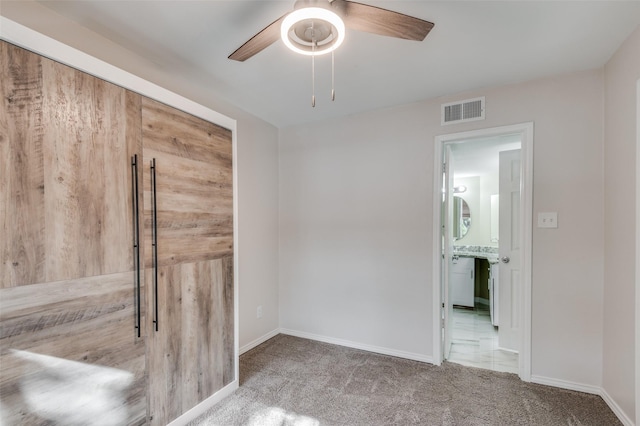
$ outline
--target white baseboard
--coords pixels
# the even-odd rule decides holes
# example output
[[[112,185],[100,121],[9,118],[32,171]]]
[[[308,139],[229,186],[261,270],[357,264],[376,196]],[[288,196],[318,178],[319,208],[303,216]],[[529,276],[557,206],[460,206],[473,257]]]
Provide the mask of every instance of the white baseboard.
[[[589,385],[552,378],[541,376],[535,375],[531,375],[531,382],[533,383],[551,386],[559,388],[577,391],[597,395],[601,395],[602,389],[598,386]]]
[[[304,332],[281,328],[272,331],[243,346],[240,350],[240,355],[248,351],[281,333],[288,335],[371,352],[433,364],[433,358],[428,356],[371,345]],[[597,395],[601,397],[623,424],[625,426],[636,426],[634,422],[629,418],[604,389],[598,386],[588,385],[536,375],[531,375],[531,383],[545,385]],[[237,379],[178,418],[171,422],[168,426],[185,426],[191,421],[205,413],[209,409],[226,397],[232,394],[240,385]]]
[[[239,380],[237,379],[226,386],[185,413],[171,422],[170,422],[168,426],[185,426],[190,422],[203,414],[223,399],[232,394],[239,386]]]
[[[618,418],[622,422],[624,426],[635,426],[635,423],[629,418],[612,398],[608,394],[605,390],[598,386],[588,385],[567,381],[540,376],[532,375],[531,378],[531,382],[539,384],[546,385],[571,390],[597,395],[601,397]]]
[[[280,333],[293,336],[337,345],[391,356],[418,361],[433,364],[433,358],[425,355],[402,351],[376,346],[358,343],[352,341],[334,338],[310,333],[287,329],[280,329]]]
[[[479,297],[475,297],[473,301],[477,304],[482,304],[488,306],[490,305],[490,300],[485,298]]]
[[[623,411],[619,406],[604,389],[601,389],[600,395],[614,413],[622,423],[625,426],[635,426],[635,424]]]
[[[245,345],[240,348],[239,351],[240,355],[241,355],[250,350],[254,348],[268,340],[274,337],[280,333],[280,329],[275,329]]]

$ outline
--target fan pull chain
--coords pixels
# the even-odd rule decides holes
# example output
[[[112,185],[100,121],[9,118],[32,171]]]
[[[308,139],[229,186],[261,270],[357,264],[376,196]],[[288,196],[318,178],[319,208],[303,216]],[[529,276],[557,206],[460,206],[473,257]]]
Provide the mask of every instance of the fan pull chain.
[[[311,103],[312,107],[315,107],[315,56],[312,56],[312,101]]]
[[[334,51],[332,51],[331,54],[331,100],[335,102],[335,72],[334,74],[335,66],[335,62]]]
[[[311,55],[312,63],[312,101],[311,103],[312,107],[315,107],[315,54]],[[315,53],[315,49],[316,45],[315,40],[314,38],[312,41],[312,49],[313,53]]]

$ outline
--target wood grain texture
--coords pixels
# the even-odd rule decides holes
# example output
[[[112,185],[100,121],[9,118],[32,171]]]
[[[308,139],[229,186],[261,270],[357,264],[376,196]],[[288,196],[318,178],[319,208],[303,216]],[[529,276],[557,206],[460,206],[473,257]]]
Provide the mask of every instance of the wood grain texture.
[[[45,124],[44,147],[45,176],[46,280],[51,281],[98,275],[132,270],[132,232],[131,219],[130,150],[127,144],[129,136],[134,142],[139,134],[139,125],[135,128],[128,128],[128,124],[135,119],[136,110],[127,110],[136,103],[128,102],[127,92],[119,87],[52,61],[43,60]]]
[[[98,417],[116,424],[143,424],[146,419],[146,365],[144,336],[138,338],[134,328],[134,285],[132,269],[132,208],[130,156],[141,151],[141,96],[6,43],[0,41],[0,62],[2,101],[0,120],[0,151],[6,162],[0,170],[0,221],[3,236],[0,243],[0,393],[3,420],[11,424],[93,424]]]
[[[245,61],[280,39],[280,30],[282,22],[287,15],[287,13],[256,34],[241,46],[227,58],[238,61]]]
[[[227,129],[161,103],[142,96],[142,103],[143,135],[146,145],[152,146],[156,150],[177,156],[205,162],[210,162],[215,160],[217,156],[224,155],[227,163],[230,167],[232,150],[231,141],[231,131]]]
[[[145,340],[134,333],[133,272],[1,289],[0,296],[0,397],[3,402],[3,415],[8,424],[51,424],[52,419],[59,424],[69,424],[85,414],[86,424],[92,423],[96,413],[92,408],[96,400],[71,412],[60,406],[46,415],[37,410],[41,403],[45,405],[52,395],[71,396],[86,393],[98,398],[107,394],[121,397],[124,405],[102,405],[102,415],[126,419],[125,424],[143,424],[146,416]],[[30,355],[52,357],[44,364],[35,363],[15,354],[14,350],[26,351]],[[128,378],[119,391],[116,383],[122,375]],[[74,402],[69,399],[68,404],[74,406]]]
[[[120,424],[144,424],[148,399],[152,407],[150,422],[164,425],[234,380],[233,231],[232,132],[57,63],[10,46],[2,45],[3,111],[0,149],[16,166],[4,168],[0,177],[3,231],[12,227],[8,243],[2,245],[2,288],[0,294],[0,395],[12,424],[90,424],[91,420],[78,421],[65,409],[83,397],[65,396],[68,403],[54,404],[54,413],[35,408],[79,386],[81,394],[93,394],[77,376],[111,389],[114,382],[127,382],[125,399],[105,415]],[[160,332],[135,338],[132,202],[130,156],[138,153],[140,186],[146,240],[150,241],[150,199],[147,160],[157,158],[160,276]],[[150,243],[143,244],[142,255],[150,267]],[[153,296],[142,303],[153,309]],[[149,273],[145,280],[151,284],[153,275]]]
[[[132,270],[132,236],[130,156],[136,152],[141,154],[141,100],[139,95],[1,41],[2,111],[0,122],[0,151],[8,166],[0,168],[0,222],[4,236],[0,245],[0,287],[9,287],[127,271]]]
[[[223,385],[225,386],[230,383],[235,379],[235,320],[234,275],[233,273],[234,269],[233,256],[227,256],[222,259],[223,285],[221,299],[217,306],[223,312],[222,319],[224,322],[221,330],[222,334],[220,337],[223,343],[222,354],[220,355],[224,358],[222,374]]]
[[[0,238],[0,288],[8,287],[45,281],[44,218],[45,213],[44,204],[43,139],[45,129],[43,122],[42,70],[40,57],[4,41],[0,41],[0,153],[2,160],[0,171],[0,227],[2,238]]]
[[[231,256],[219,259],[165,266],[160,267],[158,288],[159,316],[159,332],[150,332],[148,341],[151,349],[148,353],[150,423],[160,425],[170,422],[232,381],[235,373],[233,337],[234,333],[233,311],[234,307],[232,263]],[[151,288],[153,271],[148,269],[145,274],[147,288]],[[153,294],[149,299],[149,309],[153,309]]]
[[[434,26],[433,23],[411,16],[377,7],[350,1],[336,0],[331,5],[341,11],[346,27],[350,29],[386,36],[418,41],[423,41]]]
[[[230,131],[157,102],[142,98],[142,124],[144,167],[145,257],[148,308],[152,313],[157,296],[159,330],[150,332],[148,358],[150,423],[164,426],[232,381],[235,375],[233,280],[231,261],[233,254],[233,209],[232,148]],[[158,294],[154,293],[152,246],[152,203],[150,163],[155,158],[158,248]],[[155,312],[149,318],[151,328]]]
[[[160,266],[225,257],[233,252],[233,195],[231,134],[229,130],[143,97],[142,106],[143,152],[144,159],[145,265],[151,266],[151,228],[152,202],[150,170],[149,162],[155,157],[156,163],[156,184],[158,231],[158,256]]]

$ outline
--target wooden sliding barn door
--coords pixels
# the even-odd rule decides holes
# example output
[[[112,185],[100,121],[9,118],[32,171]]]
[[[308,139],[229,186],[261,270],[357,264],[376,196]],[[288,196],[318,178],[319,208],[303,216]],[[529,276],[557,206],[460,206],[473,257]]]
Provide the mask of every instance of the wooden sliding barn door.
[[[234,333],[232,132],[0,40],[0,202],[0,424],[99,424],[103,425],[166,424],[235,380]]]
[[[145,276],[148,299],[148,338],[149,400],[151,424],[165,425],[228,384],[234,379],[233,222],[232,151],[231,131],[143,97],[142,106],[144,175],[145,259]]]
[[[4,42],[0,41],[0,233],[0,422],[8,425],[69,424],[117,425],[145,423],[146,391],[144,330],[135,329],[138,314],[135,284],[133,237],[133,206],[131,156],[141,153],[140,112],[141,97],[116,86]]]

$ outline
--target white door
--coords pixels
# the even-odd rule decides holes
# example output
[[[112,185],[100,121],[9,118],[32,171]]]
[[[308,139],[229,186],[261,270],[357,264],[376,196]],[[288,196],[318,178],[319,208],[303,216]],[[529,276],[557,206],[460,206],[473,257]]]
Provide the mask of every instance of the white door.
[[[453,190],[453,173],[451,149],[449,145],[445,145],[444,148],[443,184],[444,182],[443,205],[442,213],[443,215],[443,228],[442,232],[443,240],[443,278],[442,282],[443,306],[443,333],[444,337],[443,354],[443,359],[448,359],[451,347],[453,318],[453,304],[451,300],[451,278],[453,254]]]
[[[521,327],[520,320],[521,277],[520,262],[521,239],[520,230],[520,173],[521,167],[520,150],[501,151],[499,155],[499,253],[500,260],[499,275],[499,307],[498,344],[501,348],[519,352]]]

